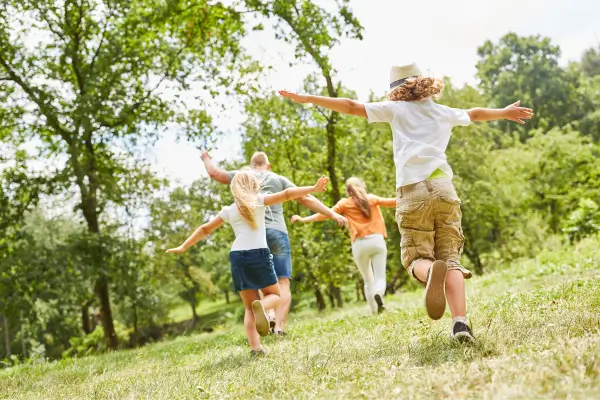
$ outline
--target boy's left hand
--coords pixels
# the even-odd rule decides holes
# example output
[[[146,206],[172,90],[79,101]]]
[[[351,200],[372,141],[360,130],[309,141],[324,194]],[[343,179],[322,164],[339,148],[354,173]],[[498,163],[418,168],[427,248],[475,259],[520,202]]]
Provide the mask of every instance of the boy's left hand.
[[[307,96],[294,93],[284,90],[280,90],[279,93],[282,96],[288,98],[293,101],[296,102],[301,103],[305,103],[309,102]]]
[[[533,110],[529,108],[519,107],[520,100],[516,102],[506,107],[505,106],[506,119],[516,122],[520,124],[525,124],[525,120],[524,122],[523,119],[531,119],[533,115]]]

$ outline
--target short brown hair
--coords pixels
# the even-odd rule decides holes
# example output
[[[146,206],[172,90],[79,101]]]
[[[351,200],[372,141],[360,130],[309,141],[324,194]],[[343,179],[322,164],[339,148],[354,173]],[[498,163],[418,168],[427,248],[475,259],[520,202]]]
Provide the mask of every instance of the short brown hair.
[[[387,95],[387,99],[391,101],[416,101],[425,99],[432,96],[436,99],[440,99],[444,86],[442,79],[419,76],[417,77],[407,79],[403,84],[390,91]]]
[[[263,152],[255,152],[251,158],[251,167],[259,167],[267,165],[269,162],[267,155]]]

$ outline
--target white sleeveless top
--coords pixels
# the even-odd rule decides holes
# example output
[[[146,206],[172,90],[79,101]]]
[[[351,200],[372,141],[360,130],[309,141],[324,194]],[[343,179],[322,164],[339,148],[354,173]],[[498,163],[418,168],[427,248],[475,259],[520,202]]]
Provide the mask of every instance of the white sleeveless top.
[[[253,229],[248,223],[240,214],[237,206],[234,202],[232,205],[223,207],[218,216],[231,225],[234,231],[236,237],[230,251],[250,250],[254,249],[267,248],[265,222],[265,216],[264,195],[259,193],[257,197],[258,203],[255,209],[255,220],[257,224],[257,229]]]

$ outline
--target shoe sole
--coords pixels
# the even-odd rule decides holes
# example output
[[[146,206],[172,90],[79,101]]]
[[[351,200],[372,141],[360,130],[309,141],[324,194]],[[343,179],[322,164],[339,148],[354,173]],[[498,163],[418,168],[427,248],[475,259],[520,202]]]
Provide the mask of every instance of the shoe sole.
[[[458,332],[455,336],[454,334],[454,339],[455,339],[461,343],[471,343],[475,342],[475,339],[470,333],[466,332]]]
[[[440,319],[444,315],[446,306],[445,289],[445,282],[447,270],[446,264],[442,261],[435,261],[432,266],[430,272],[430,276],[426,286],[425,301],[425,306],[427,313],[431,319],[436,320]]]
[[[381,296],[378,294],[377,293],[374,297],[377,304],[377,312],[380,313],[381,313],[386,310],[385,309]]]
[[[255,300],[252,304],[252,309],[254,314],[255,320],[256,330],[260,336],[267,336],[269,332],[269,322],[266,313],[262,304],[259,300]]]

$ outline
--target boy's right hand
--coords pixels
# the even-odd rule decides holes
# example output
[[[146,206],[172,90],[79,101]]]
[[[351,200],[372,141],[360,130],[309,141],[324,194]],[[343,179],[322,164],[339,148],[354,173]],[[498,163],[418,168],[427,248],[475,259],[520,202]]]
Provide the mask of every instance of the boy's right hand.
[[[321,176],[317,182],[314,186],[314,192],[324,192],[326,191],[326,187],[329,182],[329,178],[325,176]]]
[[[512,121],[516,122],[520,124],[525,124],[525,120],[524,122],[523,119],[531,119],[533,115],[533,110],[529,108],[519,107],[520,103],[520,100],[504,108],[506,114],[505,118]]]
[[[296,222],[302,222],[302,217],[298,215],[293,215],[291,218],[291,224],[294,224]]]

